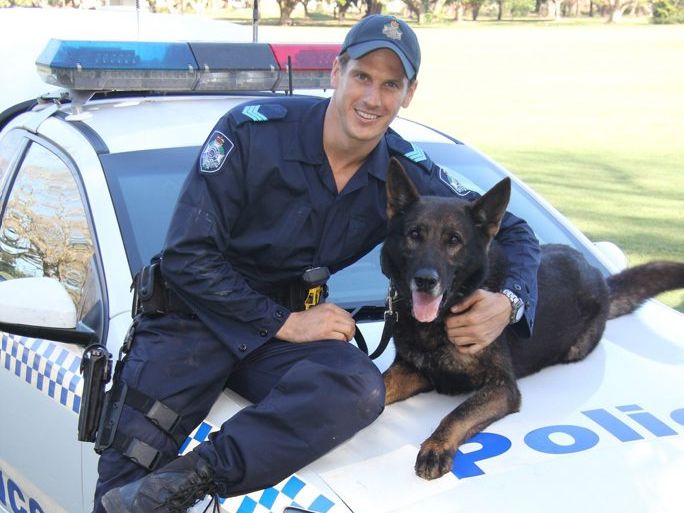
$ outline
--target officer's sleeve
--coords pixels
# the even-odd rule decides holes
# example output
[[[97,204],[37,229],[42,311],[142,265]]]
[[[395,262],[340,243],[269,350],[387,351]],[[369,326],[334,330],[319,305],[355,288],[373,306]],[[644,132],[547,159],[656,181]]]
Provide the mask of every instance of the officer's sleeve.
[[[245,180],[249,158],[249,126],[238,126],[230,113],[219,120],[206,141],[198,159],[182,188],[170,225],[161,262],[162,275],[169,286],[212,332],[238,355],[243,356],[274,336],[290,314],[287,309],[249,287],[244,278],[224,256],[229,246],[231,230],[245,203],[247,194]]]
[[[540,263],[541,254],[539,242],[530,226],[523,220],[510,213],[506,212],[496,238],[505,254],[509,264],[507,276],[501,289],[509,289],[522,299],[525,305],[524,317],[512,327],[519,336],[527,338],[531,335],[534,324],[538,294],[537,287],[537,274]],[[455,195],[471,201],[477,199],[481,195],[464,187],[442,169],[434,163],[430,163],[427,187],[430,194],[442,196]]]

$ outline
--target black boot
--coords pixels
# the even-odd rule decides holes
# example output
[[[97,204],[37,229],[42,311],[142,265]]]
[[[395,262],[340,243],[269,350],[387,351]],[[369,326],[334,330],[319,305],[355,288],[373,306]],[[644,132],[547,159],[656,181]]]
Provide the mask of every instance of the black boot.
[[[208,495],[215,496],[218,492],[218,487],[213,479],[213,470],[196,452],[190,452],[146,476],[134,482],[121,487],[110,490],[102,498],[102,503],[107,513],[185,513],[189,508]]]

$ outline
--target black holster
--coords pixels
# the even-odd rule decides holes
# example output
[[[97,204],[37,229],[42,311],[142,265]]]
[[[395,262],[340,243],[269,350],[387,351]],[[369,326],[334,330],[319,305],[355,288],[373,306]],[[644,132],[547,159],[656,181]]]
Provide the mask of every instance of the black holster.
[[[83,397],[79,413],[78,432],[78,441],[94,442],[96,437],[105,399],[105,387],[111,378],[112,366],[112,356],[104,346],[99,344],[92,344],[85,349],[81,362],[80,371],[84,378]]]
[[[135,276],[131,287],[134,293],[132,309],[132,315],[134,319],[137,315],[154,316],[162,315],[168,313],[180,313],[188,315],[195,315],[183,302],[166,284],[162,276],[160,264],[159,260],[154,260],[152,263],[142,268]]]

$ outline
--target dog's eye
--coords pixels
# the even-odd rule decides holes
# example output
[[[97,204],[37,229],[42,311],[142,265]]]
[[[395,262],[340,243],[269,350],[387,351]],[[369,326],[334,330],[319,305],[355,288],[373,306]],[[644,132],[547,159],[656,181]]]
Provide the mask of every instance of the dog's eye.
[[[420,238],[420,231],[417,229],[413,229],[408,232],[408,234],[409,238],[413,240],[419,240]]]
[[[463,239],[462,239],[461,235],[457,233],[454,233],[449,236],[448,243],[450,245],[457,245],[461,244]]]

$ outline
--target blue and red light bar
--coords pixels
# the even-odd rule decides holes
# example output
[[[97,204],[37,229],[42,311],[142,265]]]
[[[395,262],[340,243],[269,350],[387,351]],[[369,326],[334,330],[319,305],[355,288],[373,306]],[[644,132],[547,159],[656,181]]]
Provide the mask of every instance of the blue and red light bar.
[[[330,87],[330,71],[335,57],[340,51],[339,44],[296,44],[174,42],[176,43],[109,41],[69,41],[52,39],[35,63],[39,73],[47,83],[74,90],[89,91],[125,91],[129,90],[174,91],[288,91],[292,88],[325,89]]]

